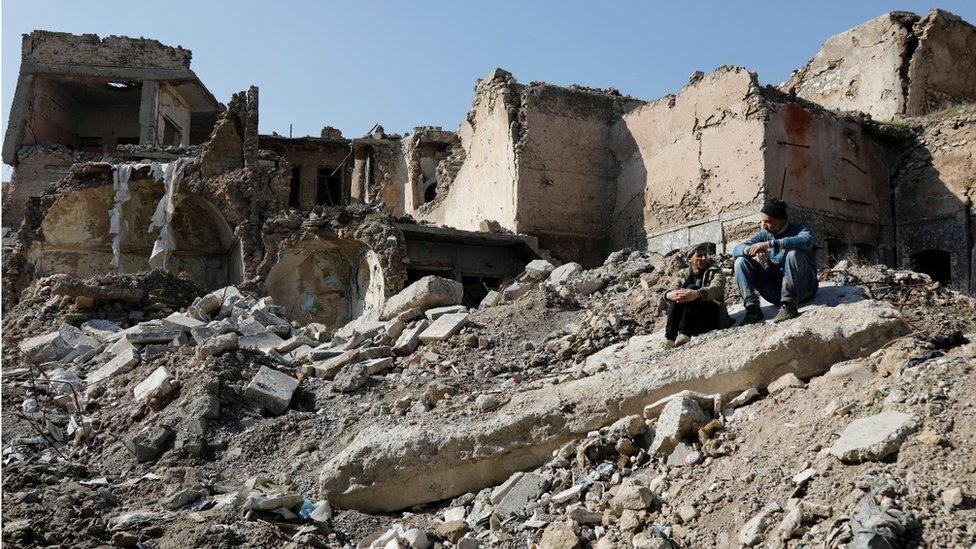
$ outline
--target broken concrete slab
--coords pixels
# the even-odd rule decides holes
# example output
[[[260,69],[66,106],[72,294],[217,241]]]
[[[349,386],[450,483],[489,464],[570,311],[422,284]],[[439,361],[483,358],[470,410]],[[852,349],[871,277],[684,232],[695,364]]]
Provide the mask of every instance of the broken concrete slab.
[[[272,350],[281,345],[284,341],[277,335],[270,332],[266,332],[258,334],[245,336],[239,338],[239,345],[241,349],[256,351],[267,353]]]
[[[19,343],[18,348],[27,356],[36,363],[41,363],[62,360],[79,351],[83,352],[100,346],[100,341],[86,334],[73,326],[63,323],[57,330],[44,335],[28,338]]]
[[[438,341],[442,341],[458,333],[468,320],[469,313],[452,313],[443,315],[436,320],[419,335],[419,340],[424,343],[429,343]]]
[[[541,280],[547,277],[554,269],[553,264],[548,261],[540,259],[529,261],[524,270],[524,278],[529,281],[533,282]]]
[[[131,370],[140,360],[139,355],[132,349],[128,349],[117,355],[112,359],[89,375],[86,379],[86,384],[91,385],[96,384],[117,374]]]
[[[99,319],[94,319],[85,322],[81,326],[81,330],[90,336],[104,342],[109,336],[123,330],[118,324],[107,320]]]
[[[403,331],[403,332],[397,340],[393,347],[393,352],[398,356],[405,356],[411,354],[419,347],[420,342],[419,335],[430,326],[430,322],[425,319],[420,321],[414,326]]]
[[[126,330],[125,337],[131,344],[140,345],[154,343],[166,343],[171,341],[182,333],[184,329],[167,326],[148,324],[141,324],[133,329]]]
[[[463,287],[460,282],[436,276],[427,276],[407,286],[404,290],[389,298],[385,304],[381,318],[385,320],[395,317],[399,314],[414,308],[421,308],[425,310],[435,307],[460,304],[463,297]]]
[[[338,356],[321,361],[313,363],[311,367],[317,377],[328,379],[333,379],[345,366],[360,361],[360,351],[355,349],[345,352]],[[313,360],[314,358],[314,350],[313,352]]]
[[[216,356],[231,351],[239,349],[239,336],[232,332],[214,336],[205,341],[196,348],[196,358],[201,359],[211,356]]]
[[[649,403],[686,389],[732,397],[751,387],[762,386],[790,371],[806,379],[825,371],[836,362],[867,355],[907,330],[892,308],[876,302],[866,301],[835,307],[814,307],[787,325],[764,324],[719,331],[703,337],[692,347],[679,348],[666,354],[639,344],[622,352],[620,362],[601,374],[515,394],[503,410],[460,418],[431,418],[440,426],[435,432],[423,425],[403,424],[362,429],[341,452],[322,465],[319,485],[335,506],[374,512],[396,510],[426,502],[441,500],[501,483],[513,473],[542,465],[557,447],[626,416],[637,414]]]
[[[460,305],[450,305],[452,306],[439,307],[430,309],[425,312],[425,316],[430,320],[433,321],[446,314],[460,313],[467,312],[467,307]]]
[[[848,425],[827,452],[844,462],[853,464],[868,461],[880,460],[898,451],[905,439],[921,425],[915,414],[893,411],[885,411],[878,414],[858,419]]]
[[[134,391],[134,397],[137,402],[146,400],[152,398],[161,397],[170,393],[174,388],[171,383],[172,377],[164,366],[160,366],[150,374],[151,375],[135,386]]]
[[[655,428],[655,437],[649,449],[651,453],[665,456],[671,453],[679,442],[690,433],[698,430],[710,420],[710,416],[703,411],[696,401],[690,398],[682,397],[669,400],[662,410]]]
[[[495,513],[503,520],[510,515],[524,511],[525,507],[539,498],[548,486],[548,482],[543,476],[532,473],[527,473],[516,480],[504,496],[500,498],[495,508]]]
[[[245,388],[245,397],[258,404],[273,414],[280,415],[287,410],[293,395],[299,384],[299,380],[284,373],[263,365]]]
[[[163,326],[182,329],[184,331],[189,331],[193,328],[198,328],[204,326],[206,323],[186,315],[176,312],[175,312],[162,319],[161,318]]]
[[[378,358],[364,361],[363,365],[366,369],[369,375],[375,375],[385,370],[391,366],[394,360],[394,357],[385,357],[383,358]]]

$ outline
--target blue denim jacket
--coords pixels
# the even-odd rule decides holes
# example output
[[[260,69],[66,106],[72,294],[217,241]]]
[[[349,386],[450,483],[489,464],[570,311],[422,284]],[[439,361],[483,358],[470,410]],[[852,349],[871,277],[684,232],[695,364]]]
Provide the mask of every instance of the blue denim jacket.
[[[804,223],[789,221],[784,229],[775,235],[769,231],[761,230],[744,242],[734,247],[732,253],[733,257],[740,257],[745,256],[746,250],[750,245],[765,241],[770,241],[769,260],[772,265],[782,265],[785,260],[786,252],[790,250],[799,250],[807,253],[814,257],[813,236],[808,226]]]

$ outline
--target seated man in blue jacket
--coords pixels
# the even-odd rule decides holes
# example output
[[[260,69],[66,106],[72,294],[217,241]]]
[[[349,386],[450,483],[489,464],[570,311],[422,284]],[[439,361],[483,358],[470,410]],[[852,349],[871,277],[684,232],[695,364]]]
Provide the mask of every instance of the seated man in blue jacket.
[[[781,308],[773,321],[780,322],[798,317],[797,305],[813,298],[818,290],[818,284],[812,234],[806,224],[788,221],[787,206],[782,200],[772,199],[762,207],[761,230],[743,243],[736,246],[731,254],[735,257],[734,272],[746,310],[746,314],[740,325],[755,323],[764,320],[759,304],[757,293],[771,303]]]

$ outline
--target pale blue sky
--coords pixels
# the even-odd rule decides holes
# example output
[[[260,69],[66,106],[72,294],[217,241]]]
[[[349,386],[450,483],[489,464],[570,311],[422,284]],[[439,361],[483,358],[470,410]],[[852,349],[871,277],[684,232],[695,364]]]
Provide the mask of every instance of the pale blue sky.
[[[646,100],[678,90],[694,70],[709,71],[724,64],[742,65],[758,72],[761,82],[778,84],[810,58],[827,37],[893,9],[923,13],[936,6],[976,23],[976,2],[969,0],[877,2],[861,1],[786,2],[780,1],[620,2],[573,1],[444,1],[382,2],[365,0],[323,1],[97,0],[2,0],[2,115],[5,128],[19,64],[21,35],[33,29],[149,37],[193,50],[192,68],[221,102],[253,83],[261,89],[260,129],[264,133],[275,131],[287,135],[290,122],[296,135],[317,135],[325,123],[340,128],[346,136],[360,136],[378,121],[390,132],[405,132],[418,125],[433,124],[454,130],[469,109],[474,81],[498,65],[512,72],[520,82],[538,81],[614,88]]]

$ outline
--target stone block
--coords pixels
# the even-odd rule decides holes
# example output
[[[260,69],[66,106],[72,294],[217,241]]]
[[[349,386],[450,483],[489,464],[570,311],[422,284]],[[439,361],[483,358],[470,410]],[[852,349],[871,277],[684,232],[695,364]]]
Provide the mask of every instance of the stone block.
[[[84,322],[81,326],[81,330],[88,335],[104,342],[106,338],[122,330],[120,326],[113,322],[101,319],[95,319]]]
[[[580,264],[574,262],[570,262],[555,268],[549,275],[547,282],[549,285],[556,286],[562,285],[581,274],[583,270]]]
[[[231,351],[239,349],[239,336],[232,332],[214,336],[207,340],[197,347],[196,352],[196,358],[201,359],[211,356],[216,356]]]
[[[523,278],[533,282],[541,280],[545,278],[554,270],[554,266],[548,261],[540,259],[536,259],[528,263],[525,268]]]
[[[451,306],[439,307],[427,310],[424,315],[430,320],[433,321],[446,314],[450,314],[467,312],[467,307],[460,305],[453,305]]]
[[[495,511],[501,520],[503,520],[510,515],[524,511],[525,507],[539,498],[548,486],[548,481],[542,476],[532,473],[526,473],[517,479],[507,492],[499,501],[496,505]]]
[[[770,395],[774,395],[791,388],[802,388],[806,385],[792,373],[788,373],[775,380],[767,386],[767,390]]]
[[[494,290],[490,290],[481,301],[479,304],[479,308],[485,308],[494,306],[501,302],[502,298],[502,294],[499,292]]]
[[[919,427],[920,423],[914,414],[894,411],[885,411],[878,414],[858,419],[850,423],[827,451],[845,463],[860,463],[866,461],[880,460],[898,451],[906,438]]]
[[[165,367],[160,366],[134,388],[134,396],[136,401],[143,401],[151,398],[162,397],[172,392],[173,388],[171,382],[172,378]]]
[[[414,327],[406,329],[397,340],[393,347],[393,352],[398,356],[405,356],[411,354],[417,349],[420,343],[419,335],[430,326],[430,322],[425,319],[418,322]]]
[[[131,331],[126,330],[125,338],[134,345],[141,345],[153,343],[166,343],[171,341],[182,333],[184,329],[167,326],[147,324],[140,324]]]
[[[287,410],[293,395],[299,384],[299,380],[277,370],[262,366],[247,386],[245,390],[245,395],[248,399],[257,403],[270,412],[279,416]]]
[[[181,313],[175,312],[162,319],[163,326],[174,328],[178,328],[184,331],[189,331],[193,328],[197,328],[205,325],[206,323]]]
[[[458,333],[467,321],[469,316],[468,313],[453,313],[441,316],[422,332],[419,334],[419,340],[424,343],[429,343],[444,340]]]
[[[266,332],[258,334],[245,336],[239,338],[239,345],[241,349],[257,351],[267,354],[269,351],[273,350],[283,343],[282,337],[270,332]]]
[[[392,357],[378,358],[365,361],[363,365],[366,369],[369,375],[375,375],[385,370],[391,366],[394,360],[393,356]]]
[[[425,310],[435,307],[460,304],[463,296],[463,287],[460,282],[436,276],[427,276],[409,285],[405,289],[388,299],[384,307],[382,317],[384,319],[390,319],[410,309],[421,308]]]
[[[311,366],[317,377],[328,379],[333,379],[345,366],[359,361],[360,350],[356,349],[345,352],[338,356],[314,363]]]
[[[139,355],[132,349],[127,349],[93,372],[86,378],[86,384],[91,385],[98,383],[115,375],[121,373],[131,370],[140,360]]]
[[[679,442],[688,434],[696,431],[708,422],[710,418],[692,398],[680,397],[669,401],[664,407],[655,426],[655,436],[649,450],[653,453],[665,456],[671,453]]]

